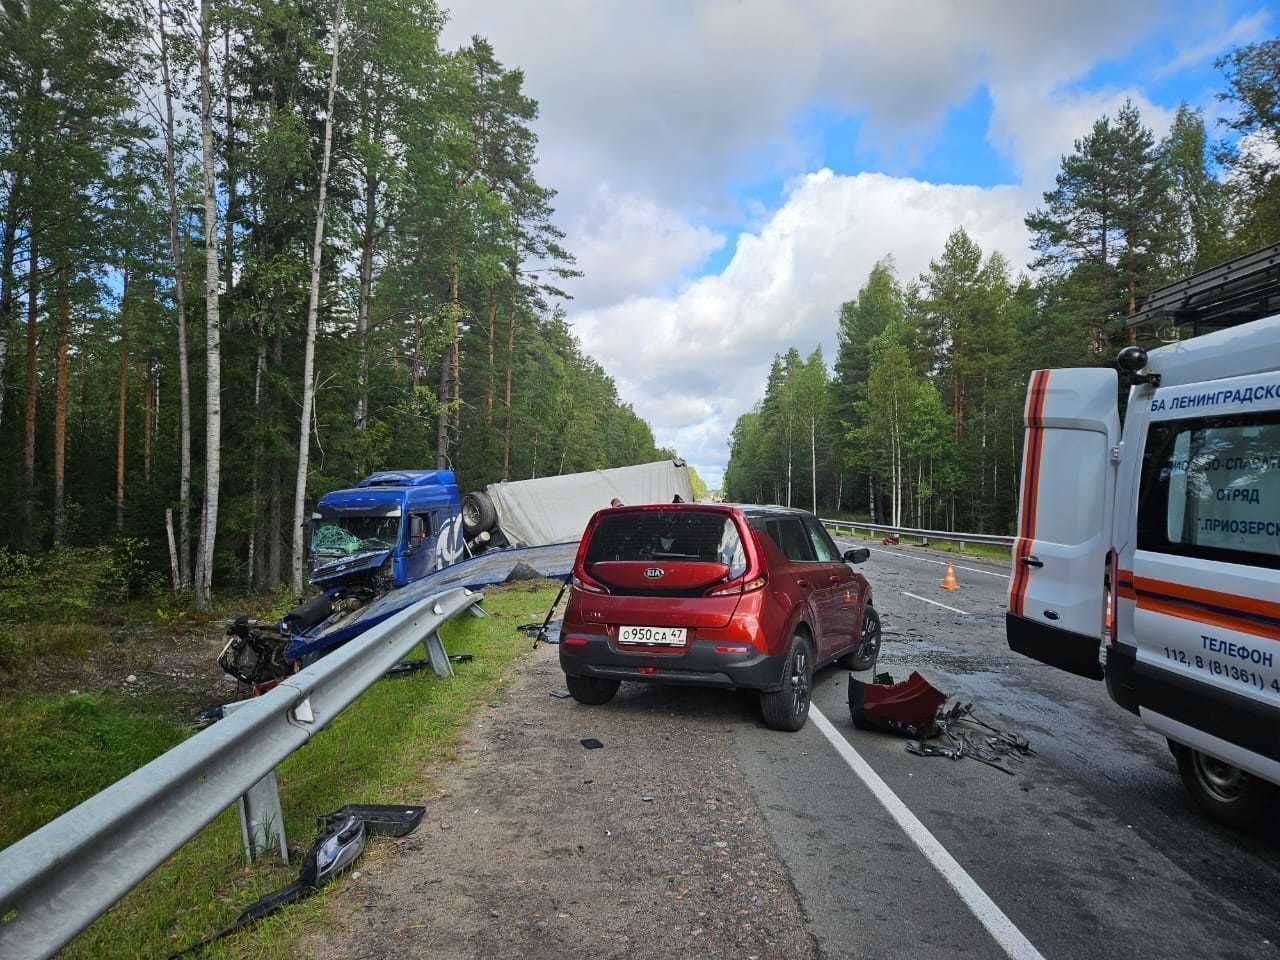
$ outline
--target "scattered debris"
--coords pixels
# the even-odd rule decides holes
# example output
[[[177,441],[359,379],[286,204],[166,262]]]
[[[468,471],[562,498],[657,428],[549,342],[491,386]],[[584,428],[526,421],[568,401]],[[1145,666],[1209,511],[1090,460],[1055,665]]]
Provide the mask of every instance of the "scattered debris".
[[[554,698],[563,700],[569,698],[571,695],[567,689],[561,689],[559,690],[554,690],[550,692],[550,696]]]
[[[936,715],[947,698],[917,672],[913,672],[905,682],[894,684],[866,684],[849,675],[848,699],[853,723],[859,729],[881,730],[919,739],[936,735]]]
[[[645,795],[641,795],[641,801],[646,803],[653,802],[655,798],[653,796]]]
[[[882,545],[900,545],[900,537],[896,535],[887,535],[881,539]]]
[[[404,676],[421,671],[430,667],[430,661],[426,659],[415,659],[403,661],[389,669],[383,676],[387,678]],[[473,654],[467,653],[449,655],[448,659],[454,663],[463,663],[472,661],[474,658]]]
[[[126,675],[125,681],[128,683],[133,683],[137,681],[137,676],[133,674]]]
[[[274,892],[266,895],[243,910],[233,923],[208,937],[171,955],[169,960],[201,952],[212,943],[233,932],[249,925],[313,894],[318,888],[350,866],[364,850],[367,836],[377,834],[400,837],[408,834],[418,826],[425,811],[422,806],[351,805],[317,818],[322,831],[305,857],[297,880]]]
[[[595,738],[585,738],[580,741],[583,747],[589,750],[603,748],[604,746],[603,742]]]

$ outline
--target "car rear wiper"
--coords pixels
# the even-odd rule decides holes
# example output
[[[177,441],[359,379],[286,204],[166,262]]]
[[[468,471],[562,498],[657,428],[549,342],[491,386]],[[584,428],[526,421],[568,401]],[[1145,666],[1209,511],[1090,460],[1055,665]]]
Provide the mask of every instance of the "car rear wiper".
[[[676,559],[697,560],[701,559],[698,555],[686,553],[664,552],[657,552],[650,555],[656,559]]]

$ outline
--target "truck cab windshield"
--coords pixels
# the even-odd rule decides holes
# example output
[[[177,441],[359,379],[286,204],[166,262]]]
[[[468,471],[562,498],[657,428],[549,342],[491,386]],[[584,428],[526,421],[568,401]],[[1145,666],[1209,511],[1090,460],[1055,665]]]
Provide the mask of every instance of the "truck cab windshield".
[[[385,550],[394,546],[399,532],[400,517],[383,516],[357,516],[337,516],[313,521],[311,542],[315,557],[335,557],[375,550]]]

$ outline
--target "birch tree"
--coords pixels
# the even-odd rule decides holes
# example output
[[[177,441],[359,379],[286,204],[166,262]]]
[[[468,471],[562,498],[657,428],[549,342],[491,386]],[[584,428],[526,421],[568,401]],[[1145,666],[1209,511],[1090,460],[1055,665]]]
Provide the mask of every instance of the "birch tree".
[[[217,211],[215,189],[210,50],[212,35],[211,0],[200,0],[200,95],[205,251],[206,357],[206,437],[204,495],[196,571],[195,595],[197,608],[208,611],[212,605],[211,588],[219,502],[221,439],[221,355],[221,336],[219,312],[220,273],[218,255]]]
[[[314,400],[314,361],[320,291],[320,275],[325,226],[326,203],[332,143],[334,102],[337,84],[342,24],[343,0],[338,0],[334,15],[332,34],[333,49],[330,68],[315,230],[312,248],[310,286],[304,354],[303,393],[293,514],[291,586],[295,595],[300,596],[303,590],[305,505],[309,456],[312,407]]]
[[[168,216],[169,246],[173,269],[179,379],[179,529],[177,551],[180,588],[191,585],[190,551],[191,422],[190,391],[183,248],[180,239],[177,188],[177,151],[175,131],[174,86],[170,67],[169,46],[165,0],[157,0],[157,32],[164,107],[162,122],[165,161],[164,168]]]

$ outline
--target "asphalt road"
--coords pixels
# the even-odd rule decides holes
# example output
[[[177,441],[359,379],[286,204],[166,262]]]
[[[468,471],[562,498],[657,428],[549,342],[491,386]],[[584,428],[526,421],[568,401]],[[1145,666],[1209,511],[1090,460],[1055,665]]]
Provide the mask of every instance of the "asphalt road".
[[[901,739],[852,728],[847,703],[847,671],[831,668],[818,676],[813,704],[1022,936],[1028,952],[1002,946],[841,756],[813,721],[795,736],[780,736],[748,723],[734,728],[733,747],[798,892],[823,957],[953,956],[1136,957],[1275,957],[1280,939],[1280,831],[1275,823],[1259,832],[1239,835],[1198,817],[1183,791],[1166,743],[1108,700],[1103,684],[1067,675],[1011,653],[1004,642],[1005,566],[960,558],[958,592],[940,590],[945,555],[916,548],[876,547],[862,570],[871,582],[886,632],[879,667],[902,679],[917,669],[942,691],[975,702],[975,712],[998,727],[1027,735],[1038,755],[1013,765],[1014,777],[967,760],[917,757],[906,753]]]

